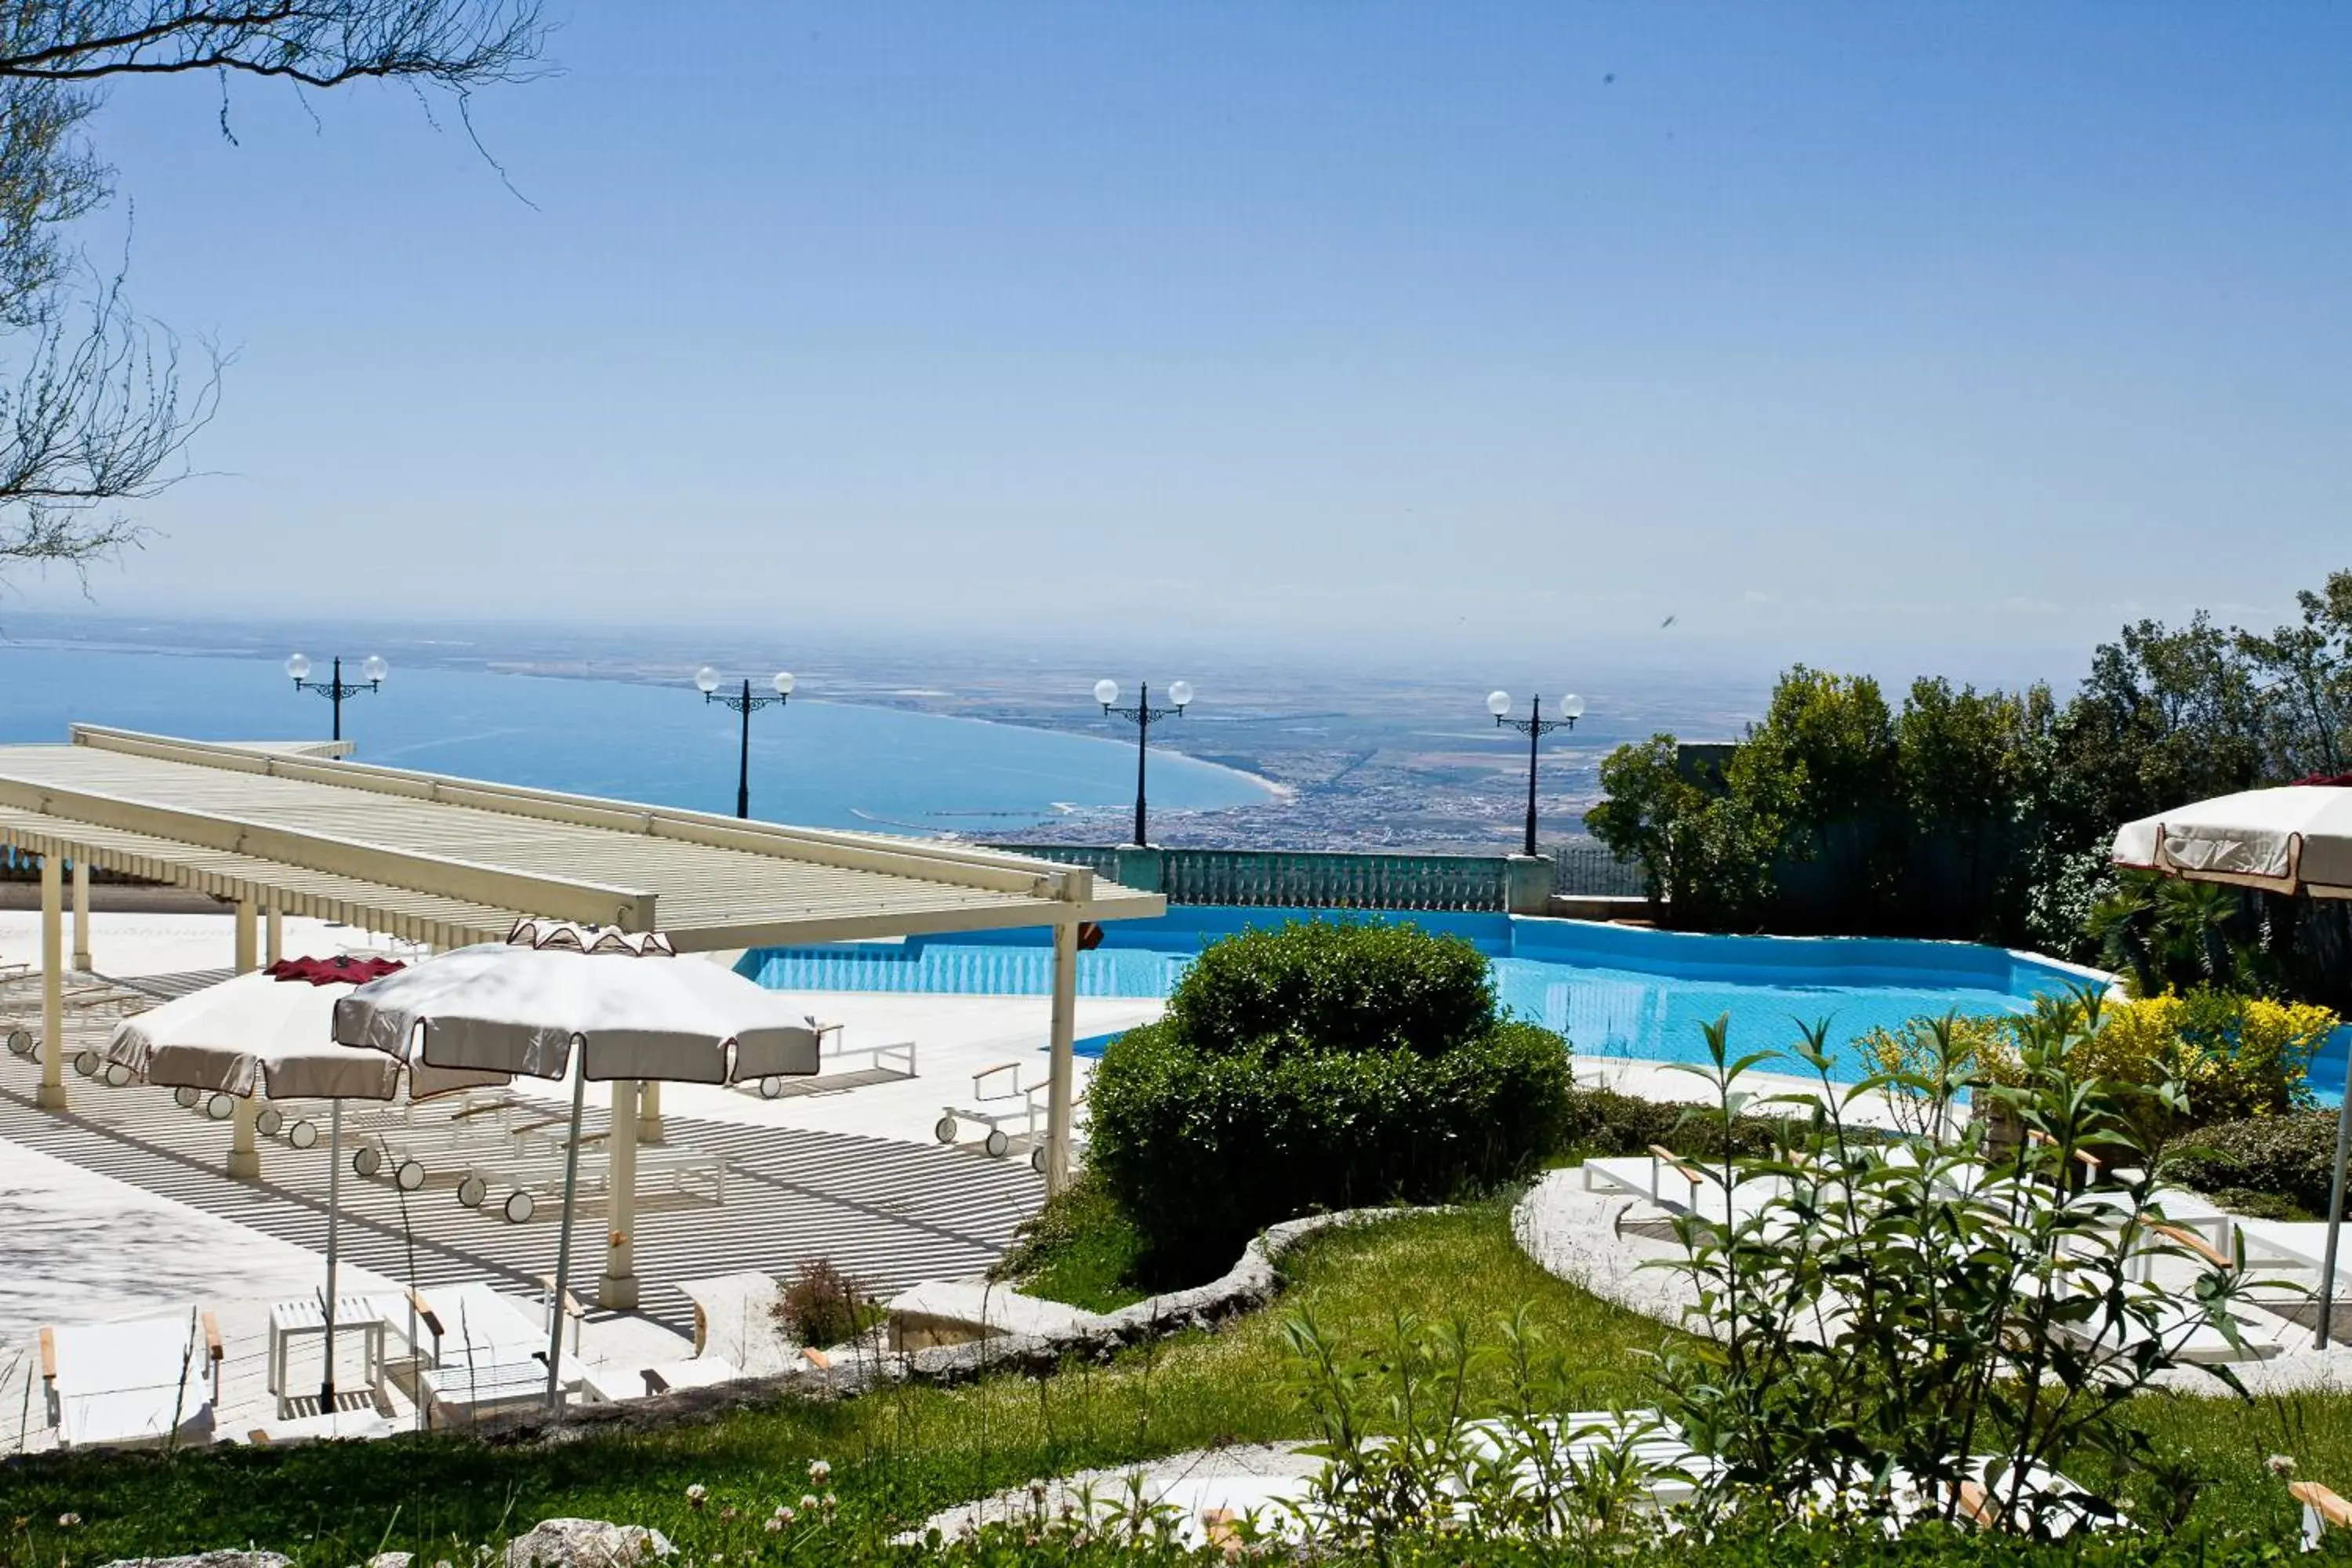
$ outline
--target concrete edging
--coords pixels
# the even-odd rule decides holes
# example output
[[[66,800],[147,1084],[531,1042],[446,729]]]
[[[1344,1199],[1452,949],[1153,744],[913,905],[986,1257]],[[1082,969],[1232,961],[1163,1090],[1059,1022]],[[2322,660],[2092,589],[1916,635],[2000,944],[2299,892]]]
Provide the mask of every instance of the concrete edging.
[[[1320,1232],[1444,1210],[1393,1205],[1340,1211],[1280,1222],[1250,1241],[1231,1270],[1209,1284],[1148,1299],[1112,1313],[1086,1315],[1072,1328],[1056,1333],[1007,1335],[903,1354],[876,1350],[821,1370],[812,1368],[667,1393],[643,1399],[573,1407],[556,1424],[524,1413],[454,1429],[504,1442],[563,1442],[605,1431],[642,1431],[706,1421],[793,1393],[816,1398],[851,1398],[904,1382],[949,1386],[996,1372],[1046,1373],[1074,1355],[1103,1360],[1125,1346],[1196,1328],[1206,1328],[1270,1303],[1281,1289],[1276,1260],[1302,1241]]]

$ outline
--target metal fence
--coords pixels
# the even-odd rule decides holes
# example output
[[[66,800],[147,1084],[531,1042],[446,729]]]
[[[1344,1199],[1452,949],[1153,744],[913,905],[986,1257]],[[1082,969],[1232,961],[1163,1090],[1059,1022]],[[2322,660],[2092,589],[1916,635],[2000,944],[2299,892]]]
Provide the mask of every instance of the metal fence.
[[[1171,904],[1501,912],[1510,908],[1509,859],[1497,856],[1202,849],[1123,849],[1100,847],[1004,845],[998,847],[1057,862],[1087,866],[1107,878],[1164,894]]]
[[[1552,859],[1555,896],[1593,898],[1645,896],[1646,889],[1643,866],[1637,858],[1622,858],[1595,838],[1580,837],[1556,842],[1543,850]]]

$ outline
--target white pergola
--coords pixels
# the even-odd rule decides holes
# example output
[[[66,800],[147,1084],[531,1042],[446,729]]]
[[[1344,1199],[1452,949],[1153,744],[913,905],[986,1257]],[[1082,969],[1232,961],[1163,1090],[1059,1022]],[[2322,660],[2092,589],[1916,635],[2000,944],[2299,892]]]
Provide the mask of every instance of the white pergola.
[[[354,763],[314,744],[205,742],[76,724],[67,744],[0,746],[0,843],[41,860],[42,1029],[39,1106],[64,1110],[65,865],[73,867],[74,960],[87,966],[88,870],[93,866],[205,891],[234,905],[234,969],[258,967],[263,929],[274,960],[283,915],[315,916],[442,948],[499,939],[527,915],[665,932],[680,953],[868,938],[1046,925],[1055,938],[1045,1176],[1049,1193],[1066,1185],[1069,1173],[1077,933],[1080,924],[1160,915],[1165,900],[1097,879],[1090,869],[956,845],[784,826]],[[632,1168],[637,1136],[660,1137],[656,1085],[614,1084],[615,1171]],[[625,1194],[615,1192],[612,1250],[601,1296],[608,1306],[635,1304]],[[258,1175],[250,1102],[242,1102],[232,1130],[231,1175]]]

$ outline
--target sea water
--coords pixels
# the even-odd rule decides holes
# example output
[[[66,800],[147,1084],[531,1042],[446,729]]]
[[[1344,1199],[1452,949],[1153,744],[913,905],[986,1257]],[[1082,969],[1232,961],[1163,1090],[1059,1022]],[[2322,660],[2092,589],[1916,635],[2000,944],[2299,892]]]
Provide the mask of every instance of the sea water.
[[[380,691],[345,700],[342,729],[362,762],[728,814],[735,805],[741,719],[701,696],[684,675],[672,686],[396,667]],[[1070,809],[1122,808],[1134,798],[1134,743],[946,716],[824,701],[818,693],[796,693],[789,704],[751,716],[751,804],[753,816],[806,826],[925,833],[1017,828]],[[63,742],[73,721],[198,739],[257,740],[326,738],[332,714],[323,697],[296,690],[278,661],[215,656],[144,654],[0,644],[0,743]],[[1267,787],[1246,774],[1157,751],[1150,763],[1150,798],[1160,807],[1213,810],[1266,799]],[[314,679],[329,678],[330,661],[313,650]],[[355,658],[345,662],[346,679],[359,675]]]

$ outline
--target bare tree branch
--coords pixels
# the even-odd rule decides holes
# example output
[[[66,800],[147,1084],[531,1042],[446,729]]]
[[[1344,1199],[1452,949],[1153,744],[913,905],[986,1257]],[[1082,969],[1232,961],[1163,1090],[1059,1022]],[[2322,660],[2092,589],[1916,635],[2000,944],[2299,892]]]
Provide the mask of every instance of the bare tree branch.
[[[535,0],[254,0],[246,4],[205,5],[199,0],[18,0],[0,7],[0,77],[57,82],[205,70],[281,78],[320,89],[371,78],[419,79],[456,89],[534,76],[546,29]]]

